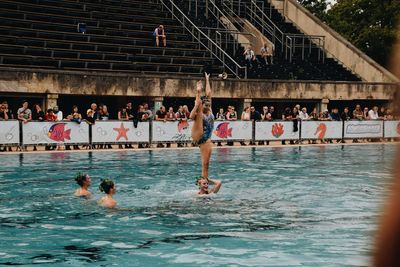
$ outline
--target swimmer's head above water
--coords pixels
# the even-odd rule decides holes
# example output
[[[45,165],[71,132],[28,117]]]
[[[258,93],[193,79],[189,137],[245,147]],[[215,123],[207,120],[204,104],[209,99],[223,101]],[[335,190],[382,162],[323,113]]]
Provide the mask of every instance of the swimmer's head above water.
[[[200,98],[202,99],[201,100],[203,105],[203,113],[208,113],[211,109],[211,101],[209,97],[205,96],[204,96]]]
[[[200,190],[204,190],[207,191],[208,189],[209,184],[208,179],[205,178],[201,176],[199,177],[198,177],[196,181],[196,185],[198,186]]]
[[[82,197],[89,198],[91,197],[91,194],[88,190],[91,184],[91,179],[89,175],[84,173],[78,173],[76,177],[75,176],[75,180],[80,187],[75,191],[74,195],[78,197]]]
[[[103,179],[99,187],[99,190],[107,194],[114,194],[116,191],[116,187],[113,181],[109,179]]]
[[[198,194],[201,195],[207,194],[216,193],[220,190],[222,184],[220,180],[215,180],[201,176],[199,177],[198,177],[196,181],[196,185],[199,187],[199,191]],[[213,186],[210,190],[209,186],[210,182]]]
[[[75,176],[75,180],[79,186],[84,187],[89,187],[91,184],[91,179],[89,175],[84,173],[78,173],[76,177]]]

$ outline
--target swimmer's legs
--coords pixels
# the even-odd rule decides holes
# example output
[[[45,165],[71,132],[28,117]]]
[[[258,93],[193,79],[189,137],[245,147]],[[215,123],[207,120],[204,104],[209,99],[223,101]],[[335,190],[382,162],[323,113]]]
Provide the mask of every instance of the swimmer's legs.
[[[208,178],[209,164],[211,156],[212,148],[213,145],[210,139],[208,141],[200,145],[199,146],[201,154],[202,166],[202,177],[207,178]]]
[[[192,138],[194,142],[199,141],[203,134],[203,120],[202,111],[203,107],[202,102],[200,97],[201,93],[202,85],[201,81],[198,81],[197,84],[195,105],[190,115],[190,119],[194,120],[194,123],[192,129]]]

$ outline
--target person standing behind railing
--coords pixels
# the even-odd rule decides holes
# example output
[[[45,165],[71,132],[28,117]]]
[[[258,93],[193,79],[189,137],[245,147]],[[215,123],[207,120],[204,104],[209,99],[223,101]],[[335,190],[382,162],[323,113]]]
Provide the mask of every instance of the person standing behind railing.
[[[299,118],[301,121],[308,120],[310,119],[309,115],[307,113],[307,108],[305,107],[303,107],[299,113]]]
[[[243,113],[242,111],[241,120],[244,121],[250,121],[251,114],[250,113],[250,108],[248,105],[246,108],[245,106]],[[242,141],[239,143],[243,146],[247,146],[246,145],[244,141]]]
[[[4,120],[8,120],[9,118],[5,108],[3,104],[1,104],[0,107],[0,121]],[[0,147],[0,152],[2,152],[6,151],[6,147],[3,148],[1,144]]]
[[[59,107],[58,106],[54,106],[53,108],[54,116],[55,114],[57,118],[56,121],[63,121],[63,112],[59,110]]]
[[[238,119],[237,116],[237,112],[235,110],[234,106],[228,106],[228,110],[226,114],[226,120],[231,121],[236,121]],[[227,143],[228,146],[233,146],[234,144],[234,142],[230,141],[228,142]]]
[[[219,110],[217,114],[216,112],[215,119],[217,121],[222,121],[226,120],[226,116],[223,108],[219,108]],[[217,143],[217,146],[222,146],[222,144],[219,140]]]
[[[0,120],[8,120],[9,118],[9,117],[4,105],[2,103],[0,106]]]
[[[14,119],[14,115],[11,109],[10,109],[7,101],[3,101],[2,104],[6,113],[7,113],[8,117],[8,119]]]
[[[32,116],[32,120],[39,121],[41,122],[45,120],[45,115],[41,108],[39,104],[34,104],[33,109]],[[33,151],[37,151],[37,148],[35,144],[33,147]]]
[[[371,120],[376,120],[380,119],[379,116],[378,112],[378,108],[379,107],[375,106],[370,110],[369,110],[368,114],[368,118]]]

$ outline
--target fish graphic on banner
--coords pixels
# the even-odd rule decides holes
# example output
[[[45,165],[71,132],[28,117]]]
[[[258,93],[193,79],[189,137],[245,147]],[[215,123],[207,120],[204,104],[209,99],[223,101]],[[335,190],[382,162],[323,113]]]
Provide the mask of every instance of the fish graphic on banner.
[[[272,131],[271,131],[273,136],[276,138],[278,138],[283,135],[284,131],[284,128],[283,124],[279,123],[275,123],[272,127]]]
[[[53,140],[59,142],[63,142],[66,140],[64,139],[71,140],[70,133],[71,133],[71,129],[65,130],[65,127],[66,123],[58,123],[51,126],[48,132],[48,137]]]
[[[220,124],[219,124],[214,132],[217,137],[226,139],[224,138],[232,137],[232,128],[229,128],[229,124],[228,122],[224,122]]]
[[[320,139],[324,139],[326,134],[327,128],[326,124],[324,123],[320,123],[318,126],[314,135],[318,135],[319,140]]]
[[[400,123],[398,123],[396,129],[397,132],[400,136]]]

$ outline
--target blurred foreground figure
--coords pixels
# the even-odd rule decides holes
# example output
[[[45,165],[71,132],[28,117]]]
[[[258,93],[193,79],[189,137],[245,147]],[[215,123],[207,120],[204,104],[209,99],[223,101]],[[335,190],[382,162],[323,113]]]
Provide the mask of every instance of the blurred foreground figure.
[[[383,211],[376,239],[374,261],[374,266],[379,267],[383,267],[400,266],[400,151],[399,148],[396,157],[393,185]],[[392,70],[396,76],[400,78],[400,65],[397,63],[400,62],[400,41],[399,41],[394,52]],[[399,85],[396,92],[394,100],[394,106],[397,115],[399,113],[400,103],[400,85]]]

